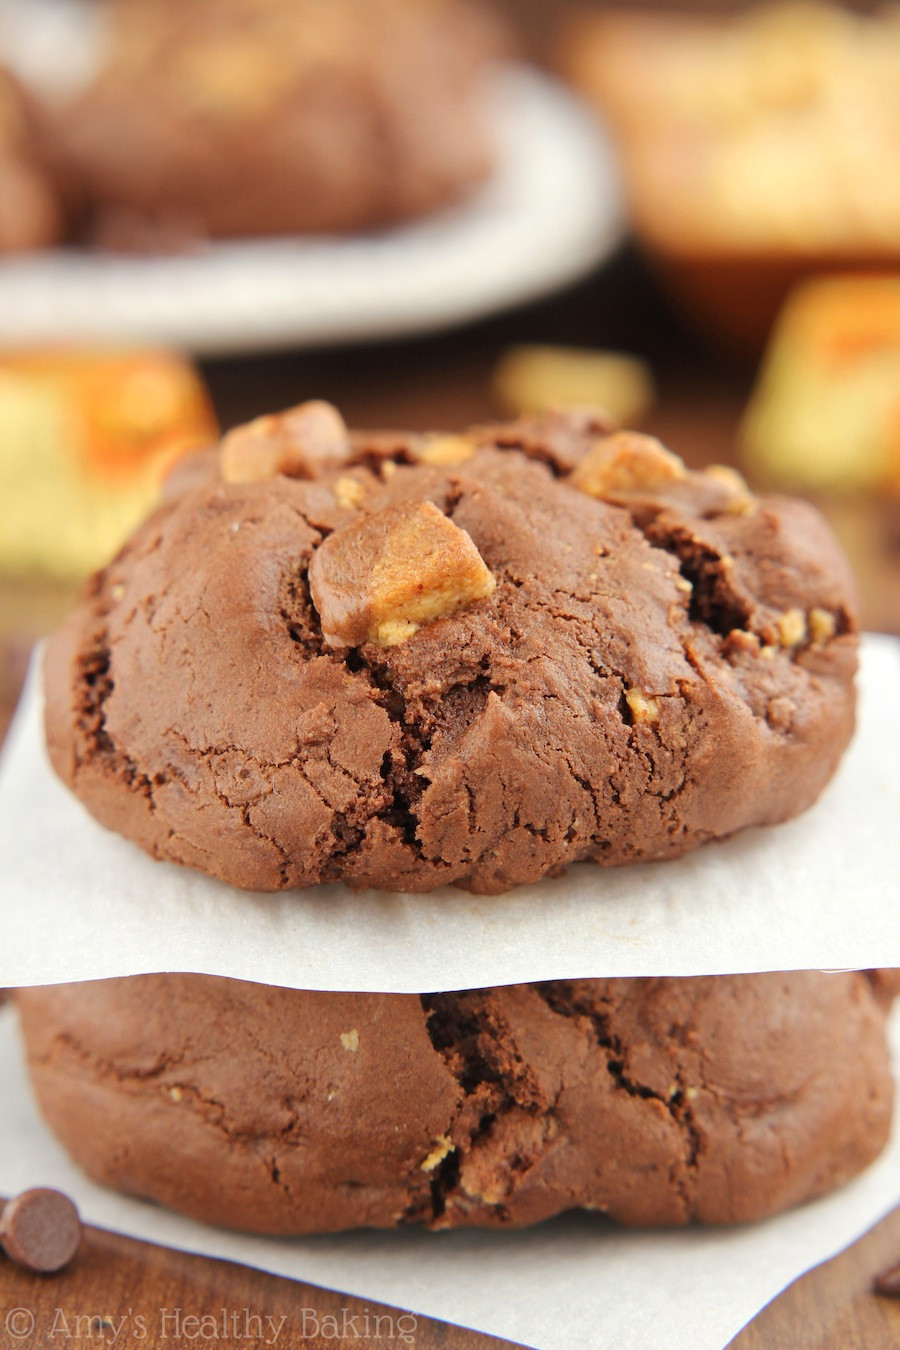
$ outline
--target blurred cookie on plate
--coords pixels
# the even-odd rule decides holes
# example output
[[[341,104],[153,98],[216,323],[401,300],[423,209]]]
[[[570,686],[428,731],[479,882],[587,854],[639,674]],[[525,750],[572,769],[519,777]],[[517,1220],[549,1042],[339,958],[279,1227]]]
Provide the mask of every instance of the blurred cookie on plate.
[[[464,0],[197,0],[181,5],[145,0],[119,0],[110,5],[111,26],[106,56],[94,80],[74,97],[44,104],[46,128],[68,196],[82,215],[82,226],[106,244],[155,248],[198,238],[363,230],[435,211],[462,198],[487,177],[494,162],[481,75],[503,45],[498,29]]]

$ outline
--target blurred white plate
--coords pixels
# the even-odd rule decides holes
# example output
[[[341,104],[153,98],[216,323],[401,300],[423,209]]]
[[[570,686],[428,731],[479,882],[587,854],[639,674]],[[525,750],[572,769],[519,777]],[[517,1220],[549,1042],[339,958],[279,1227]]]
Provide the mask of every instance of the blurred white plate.
[[[534,299],[572,282],[611,252],[623,232],[623,206],[609,142],[589,114],[559,83],[533,70],[513,66],[497,71],[490,94],[499,148],[498,170],[484,189],[464,206],[411,226],[361,237],[295,237],[216,244],[189,256],[148,258],[59,249],[0,262],[0,343],[17,345],[47,341],[160,342],[208,356],[284,346],[331,344],[438,330]]]

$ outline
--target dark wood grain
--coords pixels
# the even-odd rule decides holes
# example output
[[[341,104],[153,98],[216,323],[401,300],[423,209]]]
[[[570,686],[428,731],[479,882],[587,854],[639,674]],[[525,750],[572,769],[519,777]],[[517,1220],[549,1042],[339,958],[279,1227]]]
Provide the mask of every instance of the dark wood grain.
[[[33,1275],[0,1258],[0,1348],[7,1350],[60,1346],[68,1350],[96,1350],[100,1347],[182,1350],[186,1347],[215,1345],[220,1350],[265,1346],[319,1350],[358,1346],[395,1350],[410,1344],[418,1350],[500,1350],[517,1344],[383,1305],[267,1274],[238,1264],[189,1255],[88,1226],[80,1252],[68,1269],[54,1276]]]
[[[81,1250],[70,1268],[55,1276],[36,1276],[0,1259],[0,1348],[62,1346],[88,1350],[101,1346],[142,1346],[157,1350],[175,1350],[192,1345],[306,1347],[310,1350],[331,1350],[337,1344],[382,1348],[413,1344],[419,1350],[498,1350],[518,1344],[318,1287],[277,1277],[238,1264],[189,1255],[89,1227]],[[900,1207],[855,1244],[795,1282],[761,1312],[729,1345],[729,1350],[890,1350],[900,1344],[900,1303],[872,1293],[873,1275],[900,1258]],[[703,1326],[703,1308],[695,1309],[698,1328]]]
[[[771,1303],[730,1343],[728,1350],[845,1350],[895,1350],[900,1344],[900,1300],[877,1296],[872,1290],[873,1277],[880,1271],[900,1261],[900,1207],[857,1242],[830,1261],[805,1274]]]

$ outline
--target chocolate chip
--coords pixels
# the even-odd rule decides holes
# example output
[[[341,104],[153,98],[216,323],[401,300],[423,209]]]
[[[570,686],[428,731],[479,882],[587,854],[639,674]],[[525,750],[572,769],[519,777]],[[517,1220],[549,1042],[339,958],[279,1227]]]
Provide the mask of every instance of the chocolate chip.
[[[0,1243],[11,1260],[32,1271],[46,1273],[58,1271],[70,1261],[78,1249],[81,1238],[81,1224],[76,1206],[64,1193],[48,1188],[35,1188],[24,1192],[7,1203],[0,1216]]]
[[[895,1264],[875,1276],[872,1287],[875,1293],[887,1297],[900,1298],[900,1264]]]

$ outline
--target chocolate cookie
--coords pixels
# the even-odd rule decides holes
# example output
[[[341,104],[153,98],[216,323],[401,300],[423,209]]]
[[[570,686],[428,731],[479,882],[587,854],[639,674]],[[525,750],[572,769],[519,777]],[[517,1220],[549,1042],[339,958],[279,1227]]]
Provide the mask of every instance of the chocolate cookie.
[[[730,472],[691,473],[651,438],[610,430],[592,413],[555,414],[453,436],[349,433],[329,405],[309,404],[229,433],[218,453],[185,468],[168,502],[90,583],[86,596],[46,650],[47,735],[52,764],[98,819],[160,857],[193,866],[241,887],[274,890],[342,879],[352,885],[423,890],[450,883],[487,893],[534,881],[580,859],[609,864],[673,857],[750,825],[782,821],[809,806],[827,782],[853,730],[856,645],[850,584],[843,559],[817,513],[797,500],[752,497]]]
[[[106,61],[93,83],[73,97],[45,106],[46,132],[70,198],[81,203],[87,229],[106,245],[168,250],[198,237],[358,230],[431,212],[462,197],[489,174],[494,156],[481,83],[485,65],[501,44],[492,26],[462,0],[204,0],[125,0],[109,7],[113,21]]]
[[[808,972],[680,979],[582,980],[420,996],[293,991],[199,975],[153,975],[17,992],[35,1090],[48,1123],[90,1177],[131,1194],[152,1198],[203,1221],[259,1232],[288,1234],[370,1226],[522,1226],[580,1205],[631,1225],[740,1222],[763,1217],[837,1187],[873,1160],[887,1139],[893,1090],[884,1027],[890,991],[865,974]]]

